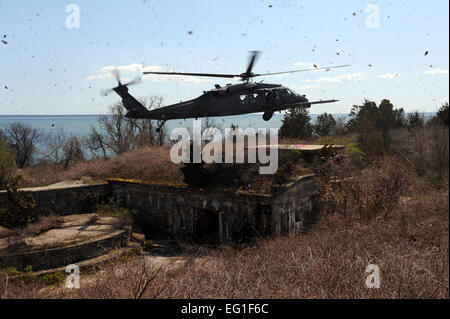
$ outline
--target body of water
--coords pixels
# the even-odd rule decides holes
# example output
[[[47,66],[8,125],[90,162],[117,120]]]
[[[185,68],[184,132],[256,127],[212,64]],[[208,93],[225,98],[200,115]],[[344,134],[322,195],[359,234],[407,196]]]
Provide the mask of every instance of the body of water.
[[[13,122],[20,122],[41,130],[46,134],[63,131],[66,135],[83,136],[89,134],[90,128],[94,127],[100,130],[98,122],[100,115],[74,115],[54,116],[46,115],[26,116],[4,115],[0,117],[0,129],[3,129]],[[232,123],[243,129],[250,127],[255,128],[281,128],[282,122],[283,114],[276,113],[271,120],[267,122],[262,119],[262,114],[250,114],[238,116],[219,117],[209,118],[223,129],[230,127]],[[169,132],[174,128],[179,127],[192,128],[192,119],[186,120],[171,120],[166,123],[167,132]],[[347,114],[334,114],[334,118],[343,117],[347,119]],[[318,115],[311,113],[313,123]]]

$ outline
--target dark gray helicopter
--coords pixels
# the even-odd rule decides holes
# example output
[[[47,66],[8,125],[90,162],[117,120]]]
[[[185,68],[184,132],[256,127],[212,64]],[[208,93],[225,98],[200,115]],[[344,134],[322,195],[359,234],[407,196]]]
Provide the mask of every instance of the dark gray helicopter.
[[[140,82],[139,78],[127,84],[122,84],[117,69],[113,70],[119,86],[104,92],[105,96],[108,92],[115,91],[121,98],[124,106],[128,111],[125,117],[140,119],[152,119],[160,121],[160,128],[167,120],[238,115],[252,113],[263,112],[263,119],[268,122],[275,112],[295,107],[303,107],[308,108],[313,104],[333,103],[339,100],[325,100],[309,102],[305,95],[298,94],[290,89],[279,84],[272,84],[260,82],[256,83],[249,81],[255,77],[283,74],[316,70],[329,70],[333,68],[347,67],[347,65],[325,67],[309,69],[260,74],[251,73],[253,66],[258,55],[258,51],[253,51],[246,73],[238,74],[181,73],[177,72],[144,72],[144,74],[172,75],[195,76],[227,78],[239,78],[244,83],[236,84],[228,84],[222,87],[216,83],[215,88],[194,99],[159,108],[154,110],[149,110],[128,93],[128,86]]]

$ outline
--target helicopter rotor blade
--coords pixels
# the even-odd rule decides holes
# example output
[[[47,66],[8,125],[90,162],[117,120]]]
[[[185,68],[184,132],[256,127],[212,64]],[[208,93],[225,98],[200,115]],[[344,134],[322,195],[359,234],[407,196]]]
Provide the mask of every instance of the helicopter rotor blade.
[[[258,51],[254,51],[250,52],[252,53],[249,64],[247,68],[246,72],[241,75],[242,80],[246,80],[253,76],[252,75],[252,70],[255,62],[260,52]]]
[[[213,77],[230,78],[239,77],[239,75],[231,74],[224,74],[204,73],[194,73],[174,72],[155,72],[151,71],[153,72],[143,72],[144,75],[150,74],[163,75],[170,75],[189,76],[196,76]]]
[[[341,65],[339,66],[331,66],[327,67],[313,68],[297,70],[288,71],[278,72],[269,73],[259,74],[253,74],[252,77],[267,76],[273,75],[286,74],[299,72],[303,72],[321,70],[327,70],[335,68],[339,68],[351,66],[349,65]]]
[[[120,72],[118,68],[113,68],[111,71],[111,72],[119,84],[120,85],[121,85],[120,76]]]
[[[143,81],[142,80],[140,77],[136,77],[135,79],[131,81],[126,84],[124,84],[124,86],[128,86],[138,84]]]

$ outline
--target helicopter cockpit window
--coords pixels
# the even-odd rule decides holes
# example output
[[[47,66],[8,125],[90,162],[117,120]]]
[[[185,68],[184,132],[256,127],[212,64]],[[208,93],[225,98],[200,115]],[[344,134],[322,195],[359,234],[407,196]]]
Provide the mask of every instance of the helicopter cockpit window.
[[[258,94],[244,94],[239,96],[241,103],[257,103]]]

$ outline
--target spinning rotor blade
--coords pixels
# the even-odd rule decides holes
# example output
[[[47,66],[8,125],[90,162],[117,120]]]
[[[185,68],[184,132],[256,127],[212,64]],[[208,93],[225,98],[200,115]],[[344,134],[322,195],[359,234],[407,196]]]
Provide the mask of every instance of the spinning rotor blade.
[[[246,72],[240,75],[242,80],[247,80],[253,76],[252,72],[253,66],[259,54],[259,51],[252,51],[252,55],[247,69]]]
[[[137,84],[141,82],[143,80],[139,77],[138,77],[131,81],[125,84],[122,84],[120,78],[120,73],[118,68],[115,68],[111,70],[111,72],[114,76],[118,83],[118,84],[117,88],[122,87],[126,87],[128,86]],[[109,89],[103,90],[100,92],[102,96],[106,96],[110,93],[114,91],[114,87],[113,89]]]
[[[143,72],[144,75],[147,74],[169,75],[173,75],[190,76],[198,76],[213,77],[230,78],[239,77],[239,75],[227,74],[220,74],[200,73],[192,73],[172,72]]]
[[[329,70],[334,68],[338,68],[347,67],[351,65],[346,65],[323,67],[319,68],[315,66],[314,68],[305,69],[288,71],[280,72],[269,73],[257,74],[252,73],[253,66],[257,59],[261,51],[252,51],[249,64],[245,73],[239,74],[227,74],[205,73],[196,73],[174,72],[166,72],[146,71],[142,73],[145,75],[149,74],[162,75],[167,75],[190,76],[215,77],[220,78],[239,78],[243,81],[249,81],[249,79],[254,77],[274,75],[285,74],[300,72],[312,71],[319,70]]]
[[[119,84],[120,85],[121,85],[120,78],[120,73],[118,68],[115,68],[111,70],[111,74],[112,73]]]
[[[300,72],[312,71],[319,70],[328,70],[334,68],[338,68],[347,67],[351,65],[341,65],[339,66],[334,66],[315,68],[305,69],[288,71],[280,72],[269,73],[259,74],[253,74],[252,77],[266,76],[273,75],[286,74]]]
[[[140,77],[136,77],[135,79],[131,81],[126,84],[124,84],[124,86],[128,86],[138,84],[143,81],[142,80]]]

